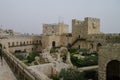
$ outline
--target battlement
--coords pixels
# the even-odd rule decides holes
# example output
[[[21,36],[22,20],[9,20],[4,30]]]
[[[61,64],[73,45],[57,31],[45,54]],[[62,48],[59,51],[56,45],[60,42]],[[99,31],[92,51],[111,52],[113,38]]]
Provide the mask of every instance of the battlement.
[[[73,26],[74,25],[79,25],[85,22],[80,20],[74,19],[72,21]]]
[[[97,21],[95,20],[100,21],[100,19],[98,18],[86,17],[83,19],[86,21]]]
[[[64,33],[68,33],[68,25],[63,23],[59,23],[57,24],[43,24],[43,34],[46,35],[60,35]]]
[[[92,22],[95,22],[93,23],[98,22],[99,24],[100,20],[99,18],[85,17],[87,18],[84,18],[83,22],[82,20],[72,19],[72,24],[75,25],[79,25]]]
[[[56,28],[58,24],[54,24],[56,23],[52,24],[43,24],[43,27],[54,27],[55,26]]]
[[[112,34],[98,34],[88,35],[87,40],[94,40],[92,41],[97,40],[103,40],[107,42],[105,43],[120,43],[120,34],[114,34],[110,33]]]
[[[107,37],[111,38],[120,37],[120,33],[111,33],[107,34],[94,34],[88,35],[88,38],[99,38],[102,37],[100,38]]]
[[[56,24],[58,23],[54,23],[52,24],[43,24],[43,27],[49,27],[53,26],[57,27],[63,25],[69,26],[68,25],[63,23],[60,23]]]

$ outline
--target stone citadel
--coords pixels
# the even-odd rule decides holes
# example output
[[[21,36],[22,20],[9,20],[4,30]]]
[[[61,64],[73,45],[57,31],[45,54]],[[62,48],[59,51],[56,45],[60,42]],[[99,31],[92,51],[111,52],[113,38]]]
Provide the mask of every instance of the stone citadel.
[[[4,48],[9,49],[10,52],[14,53],[16,51],[28,51],[28,52],[36,49],[39,50],[45,49],[45,48],[58,47],[67,46],[65,47],[81,48],[85,48],[91,50],[96,51],[100,48],[99,47],[107,43],[116,43],[118,41],[119,43],[120,35],[118,34],[105,34],[101,32],[100,31],[100,19],[87,17],[83,20],[85,21],[82,21],[74,19],[72,21],[72,33],[69,33],[68,29],[68,25],[63,23],[53,24],[43,24],[43,34],[39,35],[34,35],[22,34],[18,34],[14,32],[11,30],[6,30],[6,31],[1,29],[0,32],[1,33],[0,38],[0,42],[3,46]]]
[[[112,53],[115,51],[113,51],[109,54],[111,55],[106,54],[109,52],[110,49],[109,48],[111,46],[108,46],[108,48],[109,50],[107,52],[107,49],[102,51],[103,50],[100,50],[100,47],[103,46],[110,44],[114,44],[115,43],[119,44],[120,42],[120,34],[105,34],[100,31],[100,19],[96,18],[87,17],[83,20],[85,21],[82,21],[74,19],[72,21],[72,31],[73,32],[69,33],[68,28],[69,28],[67,24],[62,23],[54,24],[43,24],[43,34],[39,35],[34,35],[22,34],[18,34],[11,30],[4,30],[0,29],[0,44],[1,44],[3,49],[5,49],[14,54],[14,53],[19,52],[28,52],[35,51],[42,52],[43,49],[49,49],[49,50],[53,47],[64,47],[71,48],[87,49],[91,52],[97,51],[101,53],[100,58],[100,60],[103,60],[103,61],[100,61],[100,67],[103,63],[102,62],[104,61],[105,62],[104,65],[105,65],[104,68],[100,68],[99,74],[103,72],[105,74],[102,76],[106,76],[105,73],[106,71],[102,69],[106,68],[107,63],[108,63],[113,60],[115,60],[119,62],[120,60],[119,54],[119,50],[115,50],[116,52],[116,54]],[[103,56],[105,55],[106,57],[109,56],[109,60],[110,61],[107,61],[102,57],[101,56]],[[102,78],[100,74],[100,80],[106,80],[106,78]],[[120,77],[119,73],[115,72],[114,72],[116,75]],[[116,45],[119,47],[116,49],[120,49],[119,45]],[[114,54],[114,58],[112,58],[112,55]],[[104,53],[104,51],[106,51],[105,54],[102,53]]]

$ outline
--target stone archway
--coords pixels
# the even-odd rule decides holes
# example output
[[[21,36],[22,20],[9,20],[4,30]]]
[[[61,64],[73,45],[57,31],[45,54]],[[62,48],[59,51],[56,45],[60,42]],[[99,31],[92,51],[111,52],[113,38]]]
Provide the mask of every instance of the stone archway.
[[[110,61],[107,65],[106,72],[106,80],[120,80],[120,61],[114,60]]]

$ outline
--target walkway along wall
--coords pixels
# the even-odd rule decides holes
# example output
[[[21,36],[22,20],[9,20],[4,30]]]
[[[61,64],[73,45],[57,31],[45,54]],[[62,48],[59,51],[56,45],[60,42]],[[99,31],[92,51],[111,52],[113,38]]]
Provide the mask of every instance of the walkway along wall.
[[[37,75],[31,72],[29,72],[31,71],[27,69],[27,66],[16,58],[10,53],[6,51],[4,51],[4,58],[8,64],[15,75],[18,80],[42,80],[39,78],[41,77]]]

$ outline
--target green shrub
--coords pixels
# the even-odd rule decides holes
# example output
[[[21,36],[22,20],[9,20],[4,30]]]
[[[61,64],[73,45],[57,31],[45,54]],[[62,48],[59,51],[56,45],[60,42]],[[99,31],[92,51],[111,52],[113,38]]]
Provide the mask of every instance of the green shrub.
[[[35,57],[40,55],[39,54],[39,53],[34,52],[28,55],[30,56],[27,57],[28,63],[30,63],[35,60]]]
[[[52,80],[58,80],[60,79],[56,76],[52,77]]]
[[[28,67],[29,65],[28,61],[25,61],[24,64],[26,64]]]
[[[30,63],[36,59],[32,56],[29,56],[27,57],[28,63]]]
[[[62,60],[63,58],[63,62],[65,62],[67,58],[66,54],[65,56],[64,54]]]
[[[98,56],[86,56],[85,59],[82,60],[77,58],[78,57],[76,57],[72,55],[71,56],[71,61],[74,66],[81,67],[90,66],[99,64],[98,63]]]
[[[70,48],[67,50],[71,53],[75,53],[77,50],[78,49]]]
[[[15,55],[17,59],[18,58],[20,60],[24,60],[26,58],[22,55]]]
[[[39,53],[37,52],[33,52],[32,55],[37,56],[39,56]]]
[[[89,80],[90,79],[94,80],[98,80],[98,72],[94,70],[90,70],[82,72],[77,71],[79,70],[70,69],[66,70],[67,69],[62,69],[60,73],[59,78],[63,78],[63,80]]]
[[[56,52],[56,48],[53,47],[50,49],[50,53],[55,53]]]
[[[87,53],[89,51],[86,49],[79,49],[79,52]]]

